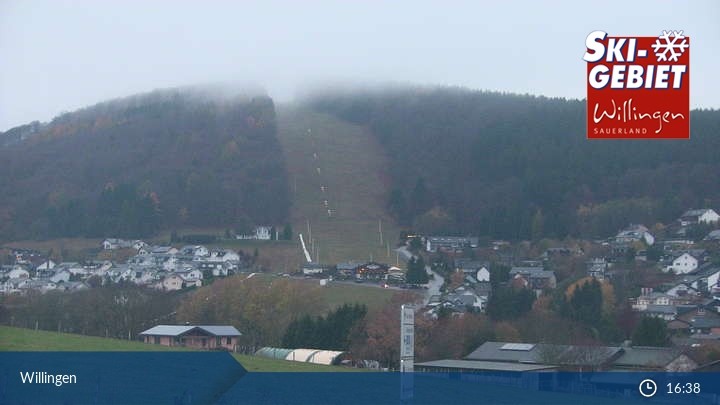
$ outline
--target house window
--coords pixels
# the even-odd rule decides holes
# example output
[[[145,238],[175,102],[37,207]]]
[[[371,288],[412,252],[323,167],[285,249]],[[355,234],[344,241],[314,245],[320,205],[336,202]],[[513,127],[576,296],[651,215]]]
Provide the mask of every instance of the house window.
[[[160,337],[158,336],[154,336],[154,344],[160,344]]]
[[[201,343],[202,347],[206,347],[207,345],[207,340],[206,338],[202,338],[201,341]]]
[[[221,337],[216,337],[216,346],[221,346],[222,342],[221,341]]]
[[[231,337],[226,337],[226,344],[229,345],[231,344]]]

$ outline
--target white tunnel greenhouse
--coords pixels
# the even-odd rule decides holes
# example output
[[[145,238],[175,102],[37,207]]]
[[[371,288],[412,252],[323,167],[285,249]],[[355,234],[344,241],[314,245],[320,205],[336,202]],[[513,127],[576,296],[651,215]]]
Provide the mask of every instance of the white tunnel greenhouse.
[[[268,358],[310,363],[326,365],[337,365],[348,357],[346,352],[340,351],[321,350],[315,349],[290,349],[267,347],[263,347],[254,354],[257,356]]]

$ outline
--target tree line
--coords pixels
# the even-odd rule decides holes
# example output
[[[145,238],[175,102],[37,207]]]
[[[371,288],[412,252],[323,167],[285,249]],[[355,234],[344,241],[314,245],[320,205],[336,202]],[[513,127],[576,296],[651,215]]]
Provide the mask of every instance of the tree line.
[[[276,131],[274,102],[267,96],[223,95],[196,89],[177,89],[156,92],[103,103],[57,117],[52,122],[34,127],[34,133],[23,141],[9,142],[0,147],[0,239],[40,238],[74,236],[147,236],[163,229],[204,226],[235,227],[244,224],[287,223],[290,203],[286,171]]]
[[[389,89],[348,89],[318,93],[307,98],[306,102],[315,109],[370,128],[392,158],[391,172],[394,186],[388,197],[388,208],[402,224],[426,233],[473,234],[509,240],[551,238],[563,238],[567,236],[606,237],[631,222],[651,224],[671,221],[690,207],[711,207],[720,205],[720,190],[713,186],[720,181],[720,165],[713,152],[720,147],[720,112],[713,110],[695,110],[691,114],[693,142],[619,141],[587,142],[585,135],[585,103],[580,101],[452,88],[397,86]]]

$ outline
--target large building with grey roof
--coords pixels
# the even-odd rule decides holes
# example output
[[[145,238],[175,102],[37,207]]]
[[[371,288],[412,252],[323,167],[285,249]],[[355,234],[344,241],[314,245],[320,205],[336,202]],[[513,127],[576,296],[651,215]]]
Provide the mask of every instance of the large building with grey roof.
[[[238,345],[238,341],[241,334],[234,326],[226,325],[159,325],[139,333],[144,342],[150,344],[158,344],[166,346],[183,347],[188,347],[211,350],[222,349],[234,351]]]

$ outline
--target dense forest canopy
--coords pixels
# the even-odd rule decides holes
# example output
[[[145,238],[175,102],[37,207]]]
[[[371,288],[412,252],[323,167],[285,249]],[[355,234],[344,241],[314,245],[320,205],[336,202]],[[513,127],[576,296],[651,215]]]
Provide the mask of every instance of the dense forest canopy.
[[[516,239],[569,236],[605,237],[631,222],[653,224],[674,219],[686,208],[720,206],[720,162],[717,158],[720,147],[720,111],[693,111],[691,117],[691,140],[589,141],[585,135],[585,103],[581,101],[446,88],[409,87],[397,86],[385,89],[344,89],[319,92],[306,99],[313,108],[365,126],[377,136],[393,160],[392,175],[395,188],[389,197],[388,206],[400,221],[421,231],[466,234],[470,233],[499,238]]]
[[[285,168],[276,134],[274,102],[268,97],[225,92],[200,87],[158,91],[103,103],[71,113],[63,114],[47,124],[32,123],[0,134],[0,239],[35,238],[66,236],[99,236],[142,237],[151,235],[163,228],[189,226],[216,226],[229,227],[263,223],[282,223],[288,218],[289,196]]]

